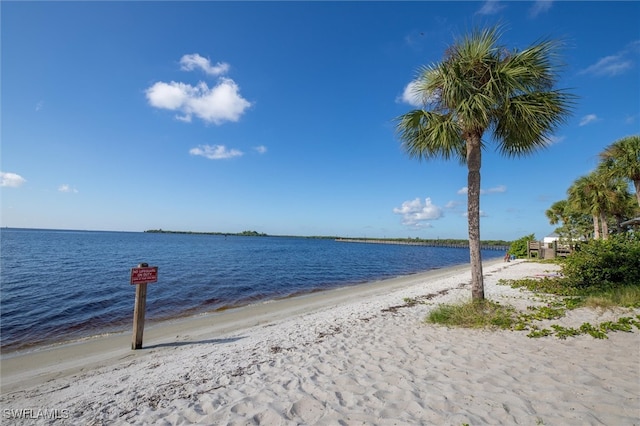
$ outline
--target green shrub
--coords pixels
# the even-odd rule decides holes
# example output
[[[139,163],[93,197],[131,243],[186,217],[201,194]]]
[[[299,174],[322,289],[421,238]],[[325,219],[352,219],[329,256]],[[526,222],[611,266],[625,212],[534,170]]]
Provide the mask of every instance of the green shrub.
[[[580,288],[604,289],[638,285],[640,284],[640,237],[629,234],[612,235],[608,240],[593,240],[581,244],[575,252],[568,256],[563,265],[563,273],[568,278],[571,285]]]
[[[508,251],[509,254],[514,255],[519,258],[528,258],[528,241],[535,241],[535,234],[530,234],[512,242]]]

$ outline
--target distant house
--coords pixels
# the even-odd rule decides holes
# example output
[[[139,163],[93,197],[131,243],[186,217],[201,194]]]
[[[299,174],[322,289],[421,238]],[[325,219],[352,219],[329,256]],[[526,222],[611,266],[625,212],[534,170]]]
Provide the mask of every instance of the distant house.
[[[561,241],[561,238],[557,233],[553,232],[542,239],[542,253],[541,257],[546,258],[554,258],[559,256],[564,257],[571,253],[573,248],[571,243],[567,244],[566,238]]]
[[[558,241],[560,240],[560,236],[556,233],[554,232],[548,235],[543,238],[543,242],[546,248],[551,246],[548,244],[551,244],[556,241]]]

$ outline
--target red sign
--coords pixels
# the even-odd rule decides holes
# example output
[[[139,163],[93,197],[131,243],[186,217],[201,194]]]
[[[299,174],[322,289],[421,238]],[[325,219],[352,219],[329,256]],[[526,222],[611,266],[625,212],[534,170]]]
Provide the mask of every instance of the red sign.
[[[131,269],[131,284],[134,285],[136,284],[151,283],[157,282],[157,275],[158,267],[136,267]]]

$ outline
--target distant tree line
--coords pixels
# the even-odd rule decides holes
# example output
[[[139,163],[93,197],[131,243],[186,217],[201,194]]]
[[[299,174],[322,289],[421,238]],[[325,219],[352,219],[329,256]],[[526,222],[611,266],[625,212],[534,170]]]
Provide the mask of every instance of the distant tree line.
[[[356,239],[364,241],[384,241],[408,243],[416,243],[447,246],[469,246],[469,239],[422,239],[417,237],[415,238],[408,237],[408,238],[366,238],[346,238],[349,239]],[[480,245],[487,246],[509,246],[512,242],[503,240],[482,240]]]
[[[423,243],[435,245],[450,246],[468,246],[470,240],[466,239],[429,239],[413,238],[409,237],[405,238],[354,238],[360,240],[376,240],[381,241]],[[261,236],[259,237],[272,236],[265,233],[260,233],[253,230],[246,230],[239,233],[183,231],[175,231],[159,229],[151,229],[143,232],[148,233],[181,234],[206,235],[241,236]],[[297,238],[320,239],[338,239],[342,238],[349,239],[354,239],[350,237],[328,236],[306,236],[284,235],[277,235],[281,237]],[[503,240],[482,240],[482,246],[509,246],[512,242]]]
[[[154,229],[150,230],[145,230],[144,233],[152,233],[175,234],[182,234],[205,235],[210,235],[233,236],[258,236],[262,237],[265,236],[269,236],[265,233],[260,233],[256,231],[250,230],[246,230],[239,233],[217,232],[207,232],[185,231],[175,231],[159,229]]]

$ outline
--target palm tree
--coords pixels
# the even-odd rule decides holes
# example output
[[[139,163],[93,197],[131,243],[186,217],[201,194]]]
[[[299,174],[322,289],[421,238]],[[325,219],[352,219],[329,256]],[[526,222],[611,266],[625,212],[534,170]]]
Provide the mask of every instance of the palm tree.
[[[612,206],[610,213],[610,224],[614,225],[617,233],[625,231],[621,224],[622,222],[640,215],[640,205],[637,204],[634,196],[629,192],[627,180],[618,178],[617,189],[618,191],[617,198]]]
[[[633,135],[621,139],[608,146],[600,155],[602,160],[601,167],[611,177],[617,177],[631,180],[634,184],[638,204],[640,207],[640,135]]]
[[[554,203],[549,209],[545,211],[545,214],[549,220],[552,225],[558,224],[560,222],[564,223],[568,222],[567,215],[567,200],[562,200]]]
[[[446,50],[442,62],[422,68],[414,87],[425,106],[398,117],[397,130],[404,149],[411,158],[426,159],[441,157],[445,159],[456,158],[468,167],[468,225],[472,286],[472,299],[484,300],[484,290],[480,246],[480,182],[481,152],[486,144],[483,137],[487,131],[492,131],[499,152],[509,157],[527,154],[547,145],[551,134],[567,118],[574,97],[564,91],[552,89],[557,80],[558,66],[553,63],[558,43],[551,40],[544,40],[521,51],[510,51],[499,44],[500,32],[498,26],[482,30],[475,30],[469,35],[462,37]]]
[[[569,202],[576,208],[593,216],[594,239],[607,239],[609,234],[608,229],[608,217],[616,215],[625,202],[625,198],[628,193],[626,189],[627,185],[621,178],[611,178],[599,169],[587,175],[578,178],[568,190],[569,198]]]
[[[555,230],[561,238],[566,240],[571,246],[575,240],[582,238],[586,238],[592,235],[592,226],[591,215],[588,215],[578,210],[567,200],[556,201],[545,213],[550,224],[554,225],[562,222],[562,226]]]

